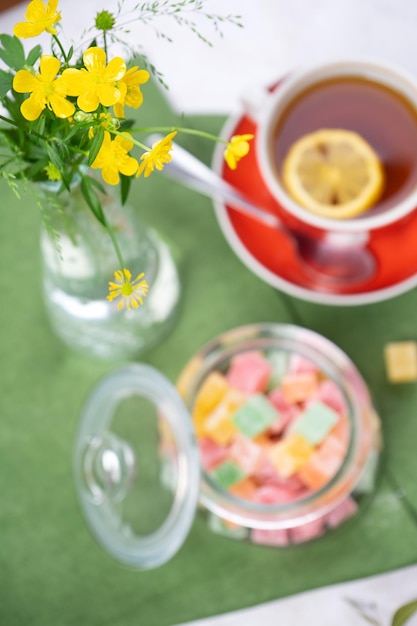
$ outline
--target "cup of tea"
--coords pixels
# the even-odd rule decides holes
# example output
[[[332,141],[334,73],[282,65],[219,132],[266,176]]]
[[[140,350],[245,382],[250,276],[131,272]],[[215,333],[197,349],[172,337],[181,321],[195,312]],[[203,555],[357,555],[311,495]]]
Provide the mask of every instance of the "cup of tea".
[[[286,76],[261,104],[250,106],[250,115],[257,121],[256,154],[262,177],[268,189],[284,211],[300,222],[330,232],[350,233],[354,236],[367,235],[371,231],[397,222],[411,213],[417,206],[417,81],[404,72],[386,65],[369,61],[357,60],[335,62],[307,67]],[[320,145],[321,133],[341,131],[355,137],[354,141],[365,143],[374,156],[380,176],[371,206],[355,215],[340,218],[335,210],[333,218],[332,205],[336,207],[338,199],[330,196],[322,200],[325,210],[317,213],[302,205],[294,195],[285,180],[285,169],[291,149],[304,138],[310,136],[318,151],[322,150],[326,161],[328,145]],[[314,187],[314,173],[321,165],[316,166],[303,178],[301,171],[301,183],[308,195],[310,182]],[[358,173],[356,183],[362,184]]]

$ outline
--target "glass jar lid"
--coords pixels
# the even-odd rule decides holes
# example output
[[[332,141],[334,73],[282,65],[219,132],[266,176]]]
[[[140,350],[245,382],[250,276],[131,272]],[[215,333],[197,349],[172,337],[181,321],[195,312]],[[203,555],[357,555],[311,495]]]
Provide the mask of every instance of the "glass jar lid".
[[[199,453],[188,412],[174,386],[158,371],[144,364],[131,364],[115,371],[103,378],[90,395],[82,413],[74,449],[74,468],[77,490],[82,510],[93,535],[110,554],[123,563],[142,569],[149,569],[163,564],[177,552],[186,538],[194,517],[199,495],[200,473]]]

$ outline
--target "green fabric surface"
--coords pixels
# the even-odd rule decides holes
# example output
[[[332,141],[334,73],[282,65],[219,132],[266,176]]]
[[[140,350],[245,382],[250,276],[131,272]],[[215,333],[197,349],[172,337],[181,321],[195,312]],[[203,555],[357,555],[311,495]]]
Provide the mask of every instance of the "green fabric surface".
[[[0,248],[1,260],[0,354],[1,387],[0,404],[0,624],[10,626],[80,625],[97,626],[167,626],[248,606],[317,587],[383,572],[413,563],[417,558],[417,487],[415,463],[417,436],[417,385],[388,385],[383,366],[383,345],[388,341],[416,338],[417,290],[386,303],[354,308],[327,307],[298,301],[264,284],[234,257],[216,222],[210,200],[184,188],[159,174],[135,182],[131,201],[148,221],[170,242],[178,260],[183,280],[182,311],[176,327],[164,342],[142,358],[174,381],[187,360],[200,346],[220,332],[241,324],[264,321],[302,324],[329,337],[350,355],[368,382],[383,422],[386,449],[375,495],[355,519],[317,541],[293,548],[273,549],[227,539],[210,532],[202,513],[198,513],[186,543],[170,563],[149,572],[133,571],[118,564],[97,545],[88,530],[78,507],[72,473],[72,449],[81,407],[94,384],[115,365],[91,361],[70,352],[52,335],[45,317],[40,292],[39,215],[27,200],[18,201],[4,183],[0,183],[1,205]],[[141,119],[144,124],[176,121],[158,88],[147,88]],[[183,121],[218,133],[224,120],[217,117],[202,117]],[[212,147],[201,140],[188,138],[182,142],[209,163]]]

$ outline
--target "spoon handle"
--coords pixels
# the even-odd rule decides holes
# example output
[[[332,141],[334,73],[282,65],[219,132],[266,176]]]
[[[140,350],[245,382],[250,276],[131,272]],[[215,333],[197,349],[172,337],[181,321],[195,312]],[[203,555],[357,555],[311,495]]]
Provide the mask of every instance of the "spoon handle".
[[[187,186],[207,195],[231,204],[233,208],[254,218],[270,227],[286,230],[281,221],[274,215],[254,205],[226,182],[211,169],[193,155],[177,144],[174,144],[172,152],[172,160],[168,163],[164,165],[163,171],[175,179],[180,181]],[[163,137],[159,135],[151,135],[147,141],[152,143],[159,140]]]

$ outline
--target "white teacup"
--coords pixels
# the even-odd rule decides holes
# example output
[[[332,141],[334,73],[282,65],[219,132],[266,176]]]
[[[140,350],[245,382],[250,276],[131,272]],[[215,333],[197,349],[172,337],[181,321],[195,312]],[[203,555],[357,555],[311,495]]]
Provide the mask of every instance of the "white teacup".
[[[361,233],[365,241],[371,231],[398,222],[417,207],[417,181],[410,184],[405,193],[397,203],[394,196],[388,205],[383,203],[352,219],[331,219],[317,215],[303,208],[288,195],[281,180],[273,154],[274,133],[280,117],[294,99],[306,89],[325,80],[340,77],[358,77],[374,81],[398,93],[409,102],[416,112],[416,125],[417,123],[417,80],[402,71],[384,64],[369,61],[356,60],[352,61],[340,61],[308,67],[292,73],[283,79],[275,90],[266,96],[261,103],[249,104],[249,114],[256,120],[258,127],[256,138],[256,153],[262,176],[269,190],[283,209],[300,221],[328,232],[339,233]]]

